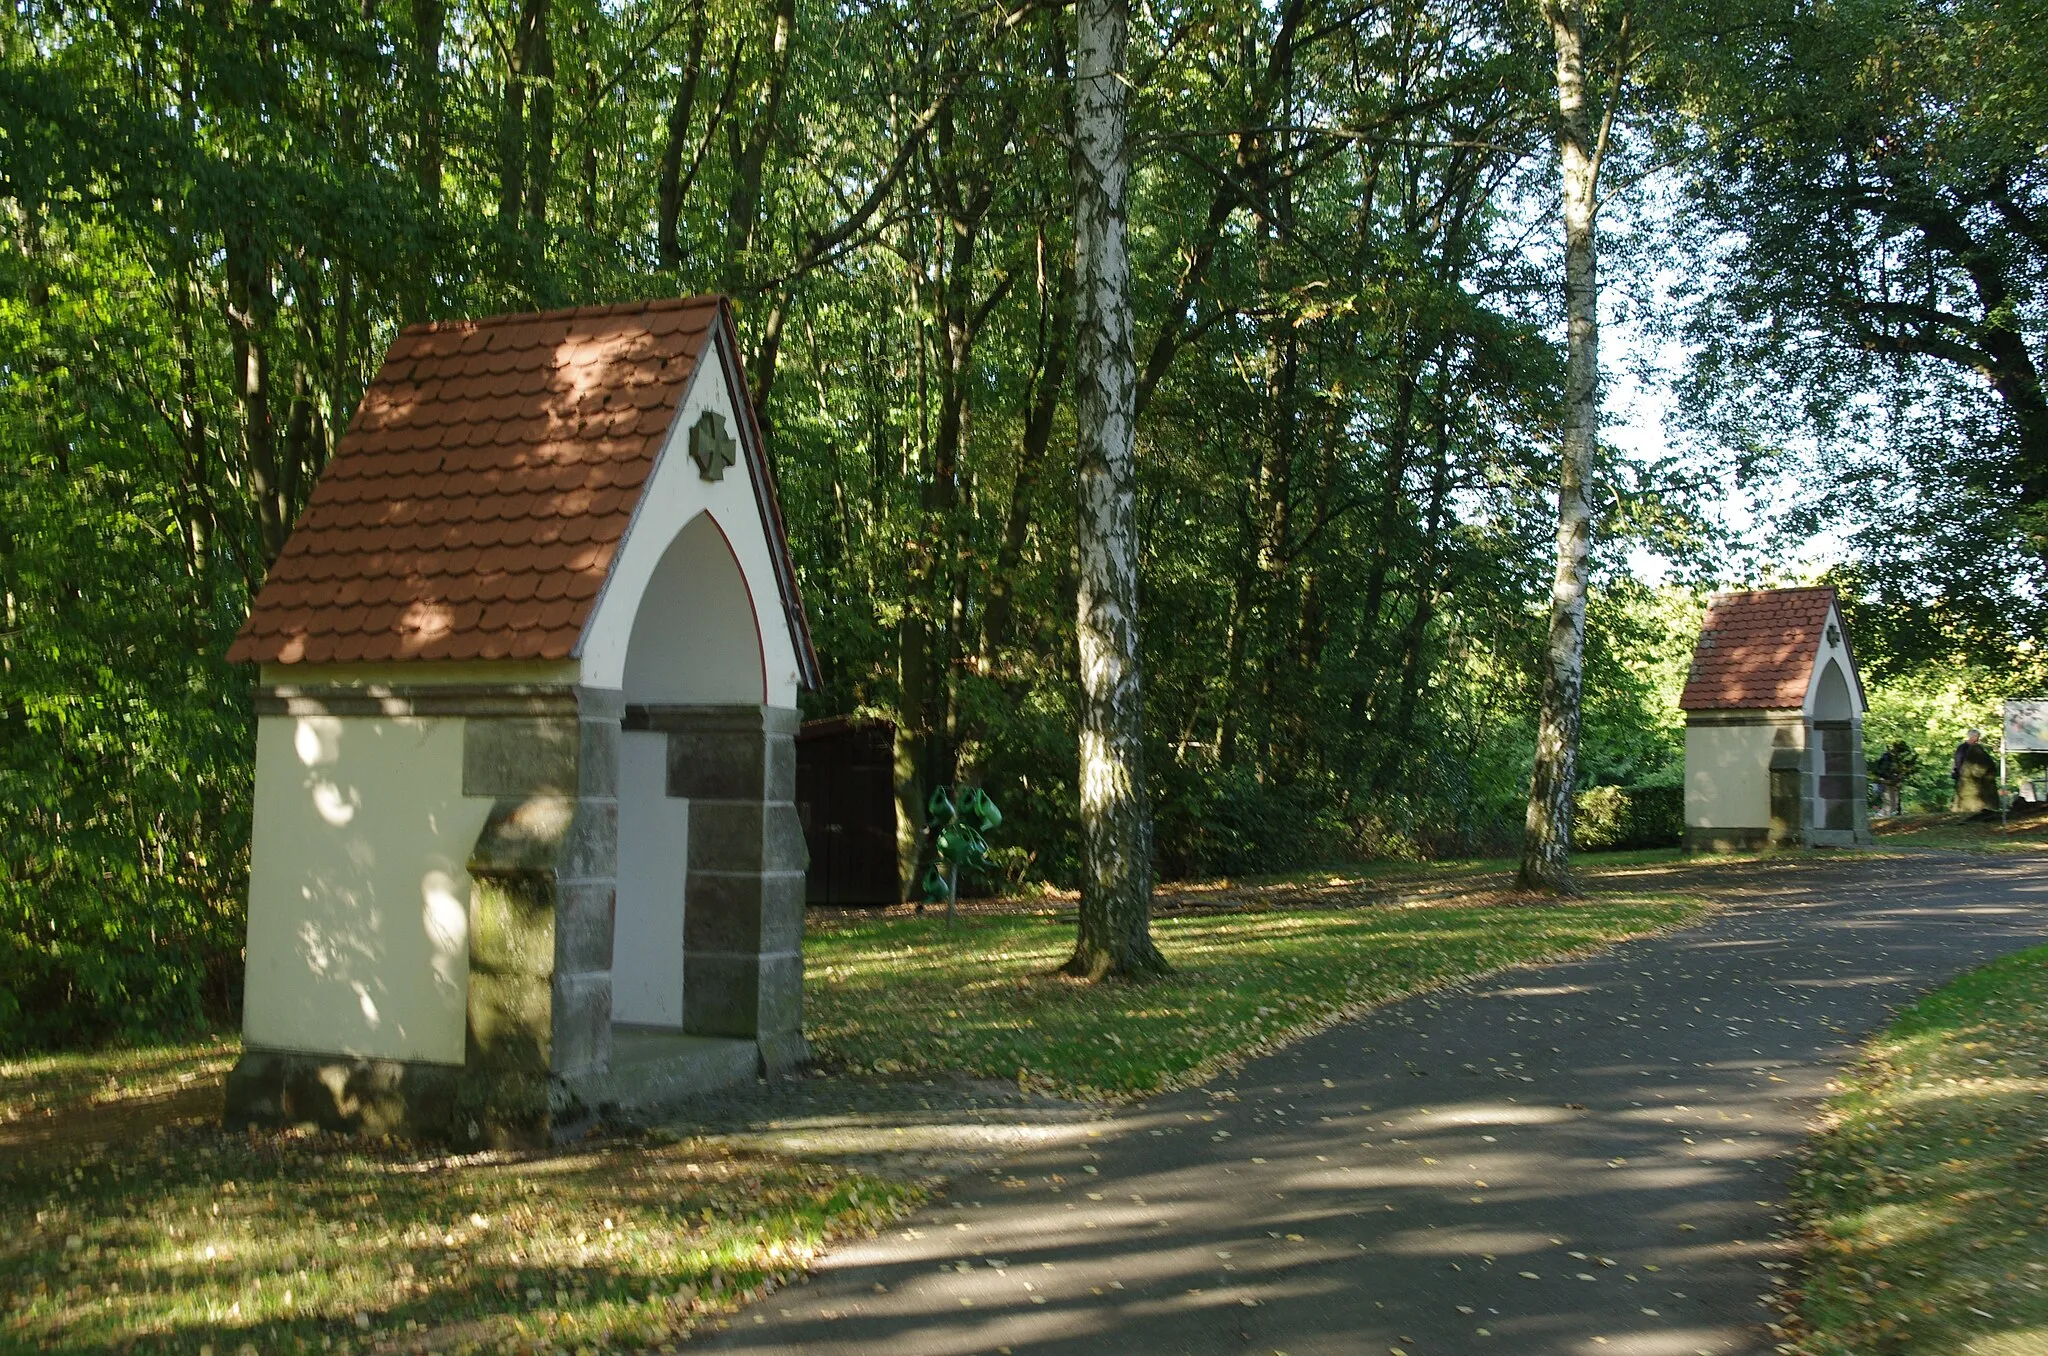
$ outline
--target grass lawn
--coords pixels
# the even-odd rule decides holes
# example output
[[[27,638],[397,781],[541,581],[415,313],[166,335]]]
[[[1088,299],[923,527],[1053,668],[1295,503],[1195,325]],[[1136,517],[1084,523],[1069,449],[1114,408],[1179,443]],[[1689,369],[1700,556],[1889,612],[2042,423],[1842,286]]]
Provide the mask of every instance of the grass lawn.
[[[89,1132],[90,1138],[113,1141],[179,1119],[219,1115],[221,1081],[239,1054],[239,1040],[221,1035],[203,1039],[141,1048],[67,1053],[0,1061],[0,1160],[72,1141]]]
[[[1879,847],[1928,847],[1952,850],[2003,853],[2048,850],[2048,813],[2012,817],[2007,824],[1958,814],[1917,814],[1873,821],[1873,828]]]
[[[728,1155],[695,1143],[604,1142],[565,1152],[446,1157],[409,1148],[298,1135],[237,1136],[205,1126],[164,1127],[143,1138],[20,1159],[0,1168],[0,1350],[255,1353],[409,1351],[427,1340],[443,1351],[545,1351],[663,1344],[754,1293],[790,1281],[831,1238],[890,1219],[917,1196],[916,1188],[822,1166]]]
[[[1069,910],[966,915],[948,932],[937,918],[897,917],[814,923],[807,939],[806,1031],[818,1056],[851,1069],[889,1074],[953,1071],[1028,1082],[1053,1092],[1084,1095],[1139,1095],[1202,1081],[1221,1068],[1360,1008],[1518,962],[1553,957],[1678,924],[1697,916],[1700,904],[1676,893],[1615,893],[1564,904],[1289,909],[1266,912],[1185,913],[1156,919],[1155,938],[1176,974],[1144,985],[1089,984],[1052,973],[1073,948],[1074,925]]]
[[[2048,947],[2002,959],[1955,981],[1907,1009],[1871,1046],[1831,1108],[1794,1199],[1809,1232],[1810,1259],[1797,1316],[1797,1349],[1812,1356],[1878,1353],[2010,1356],[2048,1352]]]
[[[1154,917],[1169,917],[1181,912],[1230,909],[1255,911],[1332,905],[1340,907],[1416,903],[1467,903],[1517,898],[1512,882],[1519,861],[1509,857],[1470,857],[1415,861],[1381,860],[1270,875],[1160,884],[1154,888]],[[1581,854],[1574,858],[1574,869],[1591,891],[1645,887],[1624,879],[1645,869],[1699,866],[1703,859],[1689,859],[1675,847]],[[1721,854],[1705,860],[1715,866],[1756,859],[1756,855]],[[1075,897],[1072,891],[1050,893],[1045,897],[1071,905]],[[998,911],[1031,911],[1002,905]]]
[[[921,1187],[836,1167],[728,1152],[706,1141],[613,1140],[551,1153],[448,1156],[421,1148],[297,1134],[229,1135],[217,1130],[220,1078],[238,1051],[230,1038],[181,1045],[0,1063],[0,1350],[201,1352],[598,1351],[665,1345],[798,1274],[831,1240],[876,1227],[920,1198]],[[1054,903],[967,914],[949,934],[936,918],[814,919],[808,940],[808,1032],[821,1057],[855,1070],[1022,1077],[1047,1090],[1129,1096],[1191,1082],[1358,1008],[1521,961],[1552,957],[1689,921],[1704,906],[1618,859],[1591,899],[1561,904],[1504,904],[1490,869],[1322,874],[1165,892],[1156,936],[1178,973],[1146,986],[1080,984],[1052,974],[1073,943],[1072,911]]]

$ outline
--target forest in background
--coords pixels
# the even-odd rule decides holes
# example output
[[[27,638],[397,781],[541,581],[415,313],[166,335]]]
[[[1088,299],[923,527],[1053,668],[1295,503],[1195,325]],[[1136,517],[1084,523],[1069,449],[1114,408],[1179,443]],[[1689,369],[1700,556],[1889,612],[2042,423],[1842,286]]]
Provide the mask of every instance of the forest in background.
[[[20,0],[0,16],[0,759],[0,1045],[84,1039],[218,1018],[236,1001],[249,809],[252,675],[220,657],[394,332],[414,321],[711,290],[733,296],[826,677],[806,714],[879,713],[903,729],[914,805],[932,784],[978,782],[1005,810],[998,864],[1010,880],[1067,880],[1075,867],[1069,13],[1057,4],[929,0],[354,0]],[[1551,58],[1537,4],[1512,0],[1222,1],[1143,11],[1132,37],[1132,228],[1148,750],[1162,875],[1243,873],[1351,858],[1509,848],[1526,795],[1549,581],[1562,349]],[[1649,346],[1683,353],[1666,450],[1601,449],[1581,784],[1675,781],[1676,690],[1706,585],[1766,577],[1787,546],[1827,532],[1874,685],[1985,675],[1964,704],[2040,681],[2048,423],[2040,379],[2048,273],[2048,90],[2025,35],[2048,29],[2043,3],[1742,3],[1686,10],[1588,4],[1595,86],[1614,144],[1602,243],[1609,310]],[[1716,505],[1775,485],[1768,521],[1731,527]],[[1663,591],[1630,577],[1633,550],[1677,563]]]

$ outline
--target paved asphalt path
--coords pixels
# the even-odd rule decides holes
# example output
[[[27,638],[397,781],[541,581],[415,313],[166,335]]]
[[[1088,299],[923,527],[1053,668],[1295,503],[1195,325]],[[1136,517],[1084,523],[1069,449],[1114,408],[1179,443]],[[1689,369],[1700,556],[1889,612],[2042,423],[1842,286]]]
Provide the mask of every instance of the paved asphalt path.
[[[837,1252],[811,1281],[765,1299],[701,1345],[720,1351],[882,1356],[1071,1352],[1449,1356],[1454,1353],[1674,1356],[1769,1352],[1765,1298],[1790,1266],[1779,1215],[1797,1149],[1833,1074],[1898,1005],[1956,973],[2048,935],[2048,861],[1927,858],[1780,868],[1746,875],[1735,906],[1692,929],[1402,1002],[1253,1062],[1233,1078],[1129,1108],[1075,1143],[1031,1153],[954,1183],[950,1196],[877,1238]]]

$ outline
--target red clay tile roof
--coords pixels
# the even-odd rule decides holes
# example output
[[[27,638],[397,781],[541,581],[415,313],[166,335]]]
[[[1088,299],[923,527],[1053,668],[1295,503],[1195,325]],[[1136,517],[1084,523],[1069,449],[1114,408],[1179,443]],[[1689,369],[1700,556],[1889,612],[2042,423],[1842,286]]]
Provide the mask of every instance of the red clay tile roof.
[[[231,662],[358,663],[416,660],[561,659],[571,657],[689,381],[714,329],[731,327],[720,297],[695,297],[414,326],[398,335],[227,655]],[[803,669],[816,672],[771,482],[758,460],[759,435],[748,412],[743,442],[765,495],[763,513]]]
[[[1711,601],[1679,705],[1681,709],[1795,709],[1804,705],[1824,626],[1837,598],[1833,587],[1794,588],[1717,594]]]

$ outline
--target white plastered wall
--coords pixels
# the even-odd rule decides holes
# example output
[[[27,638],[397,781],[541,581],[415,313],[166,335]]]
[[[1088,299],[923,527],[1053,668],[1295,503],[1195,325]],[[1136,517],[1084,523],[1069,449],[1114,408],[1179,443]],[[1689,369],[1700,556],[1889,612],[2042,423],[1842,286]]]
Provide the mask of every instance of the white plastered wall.
[[[736,444],[744,431],[719,353],[707,345],[619,552],[603,594],[586,626],[578,648],[583,682],[588,686],[626,691],[628,701],[636,701],[627,678],[627,658],[644,594],[669,583],[669,573],[660,568],[684,529],[702,514],[709,514],[739,570],[757,623],[761,685],[757,694],[667,698],[657,700],[741,701],[794,709],[800,673],[796,650],[783,611],[769,542],[743,450],[719,481],[706,481],[688,454],[689,432],[706,409],[719,413]]]
[[[684,902],[687,867],[688,801],[666,795],[668,736],[654,731],[626,731],[621,735],[619,777],[617,887],[613,950],[612,1018],[621,1023],[680,1028],[683,1020]]]
[[[1769,772],[1774,740],[1774,726],[1760,721],[1753,724],[1700,724],[1687,726],[1685,754],[1685,814],[1687,826],[1718,829],[1765,829],[1770,825]]]
[[[470,880],[463,868],[493,802],[462,795],[463,722],[460,718],[264,716],[258,722],[244,1021],[245,1040],[253,1047],[456,1064],[464,1060]]]

